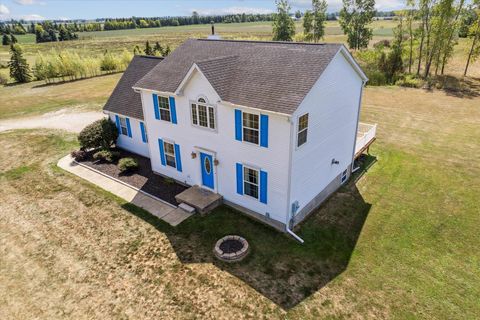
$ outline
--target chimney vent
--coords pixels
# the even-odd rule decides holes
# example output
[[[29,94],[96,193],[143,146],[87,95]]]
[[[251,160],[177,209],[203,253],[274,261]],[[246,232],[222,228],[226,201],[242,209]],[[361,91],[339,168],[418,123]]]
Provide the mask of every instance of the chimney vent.
[[[212,40],[220,40],[221,38],[220,36],[215,34],[215,27],[213,21],[211,24],[211,35],[208,36],[207,39]]]

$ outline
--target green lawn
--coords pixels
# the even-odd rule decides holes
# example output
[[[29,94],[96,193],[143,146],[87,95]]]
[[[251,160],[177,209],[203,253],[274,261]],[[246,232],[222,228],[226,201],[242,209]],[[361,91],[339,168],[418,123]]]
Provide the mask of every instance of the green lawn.
[[[406,319],[476,319],[480,311],[479,263],[480,219],[480,157],[476,151],[480,148],[479,97],[458,97],[439,91],[383,87],[366,89],[362,114],[362,121],[378,123],[378,136],[367,162],[368,168],[358,182],[351,180],[295,231],[307,242],[303,245],[224,206],[206,217],[195,216],[174,229],[146,213],[55,167],[56,160],[77,146],[74,137],[60,132],[19,131],[0,134],[0,200],[2,204],[0,281],[6,290],[0,289],[1,318],[71,318],[85,317],[98,318],[237,318],[340,319],[351,318]],[[252,253],[243,263],[231,265],[223,264],[213,260],[211,251],[216,240],[229,232],[245,236],[252,246]]]
[[[65,108],[73,108],[85,110],[95,110],[100,111],[120,78],[121,74],[114,74],[87,79],[66,83],[62,83],[51,85],[46,85],[42,82],[38,81],[25,84],[0,87],[0,94],[1,98],[0,109],[0,119],[40,114]]]

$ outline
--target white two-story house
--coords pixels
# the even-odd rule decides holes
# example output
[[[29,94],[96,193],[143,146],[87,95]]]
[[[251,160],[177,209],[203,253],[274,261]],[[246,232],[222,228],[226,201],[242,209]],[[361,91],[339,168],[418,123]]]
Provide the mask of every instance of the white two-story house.
[[[340,44],[323,44],[193,39],[186,41],[164,60],[136,56],[104,109],[117,124],[120,134],[118,146],[150,158],[154,172],[192,186],[196,185],[222,196],[224,203],[282,230],[286,230],[301,221],[347,180],[351,172],[355,155],[362,91],[367,78],[345,47]]]

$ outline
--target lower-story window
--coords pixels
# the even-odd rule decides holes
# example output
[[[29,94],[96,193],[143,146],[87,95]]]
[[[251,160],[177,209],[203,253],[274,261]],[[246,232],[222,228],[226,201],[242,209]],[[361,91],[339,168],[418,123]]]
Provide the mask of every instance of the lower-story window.
[[[259,174],[258,170],[257,170],[247,167],[244,166],[243,178],[244,182],[244,194],[252,197],[256,199],[258,199],[259,193]]]
[[[127,127],[126,118],[122,117],[119,117],[120,123],[120,130],[122,135],[124,135],[128,136],[128,131]]]
[[[165,161],[167,166],[172,166],[170,167],[176,168],[176,161],[174,144],[164,141],[164,145]]]
[[[341,178],[341,182],[342,184],[346,182],[347,178],[347,170],[346,170],[342,172]]]

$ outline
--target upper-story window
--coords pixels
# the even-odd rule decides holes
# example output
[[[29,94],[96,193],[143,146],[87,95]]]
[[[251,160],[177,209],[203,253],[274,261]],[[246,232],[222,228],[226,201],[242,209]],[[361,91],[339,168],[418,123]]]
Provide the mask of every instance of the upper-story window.
[[[166,97],[158,96],[158,102],[160,114],[160,119],[163,120],[170,122],[171,120],[171,113],[169,99]]]
[[[214,130],[216,125],[215,116],[215,110],[213,106],[209,106],[204,98],[199,98],[196,103],[192,103],[191,106],[192,124],[196,126],[212,129]]]
[[[128,136],[128,130],[126,120],[127,119],[123,117],[119,117],[120,123],[120,132],[123,136],[124,135]]]
[[[253,114],[244,112],[243,115],[243,140],[254,144],[259,144],[259,115],[257,114]]]
[[[308,126],[308,113],[306,113],[298,118],[297,143],[297,147],[299,147],[307,142]]]

